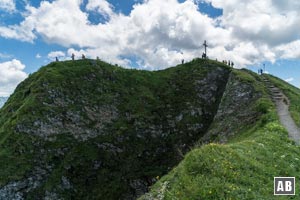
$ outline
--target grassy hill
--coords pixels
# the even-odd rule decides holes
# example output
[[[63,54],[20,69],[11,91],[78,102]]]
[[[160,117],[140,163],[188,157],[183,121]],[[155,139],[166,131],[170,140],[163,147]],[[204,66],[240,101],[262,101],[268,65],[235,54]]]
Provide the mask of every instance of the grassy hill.
[[[295,145],[295,143],[289,139],[287,131],[280,125],[274,105],[268,96],[268,92],[261,83],[260,78],[252,73],[252,78],[246,78],[242,73],[238,72],[240,80],[251,82],[255,89],[263,94],[256,102],[256,107],[262,114],[257,122],[249,126],[240,126],[240,130],[227,139],[227,144],[217,143],[212,143],[205,145],[198,145],[184,157],[183,161],[169,173],[161,178],[155,185],[151,187],[151,191],[139,199],[145,200],[150,199],[239,199],[299,199],[299,195],[296,180],[296,196],[273,196],[273,177],[295,177],[298,181],[300,177],[300,147]],[[269,75],[265,75],[270,80],[286,94],[290,100],[290,111],[295,121],[299,123],[299,108],[298,103],[300,99],[300,90],[275,77]],[[224,115],[221,121],[217,119],[213,123],[217,128],[213,126],[209,132],[226,128],[226,124],[230,124],[232,117],[229,113],[229,116]],[[239,117],[234,121],[241,120],[238,126],[245,121]]]
[[[149,191],[149,187],[153,185],[151,192],[140,198],[153,199],[211,199],[248,198],[269,199],[272,193],[273,176],[290,175],[299,174],[297,155],[299,151],[287,137],[285,130],[279,125],[274,106],[260,77],[248,70],[234,70],[218,62],[198,59],[188,63],[164,70],[152,72],[148,71],[123,69],[101,61],[87,60],[55,62],[43,67],[20,84],[0,112],[0,199],[17,199],[21,197],[25,199],[135,199]],[[299,90],[292,88],[295,99],[299,96]],[[278,81],[283,87],[290,88],[290,86]],[[297,107],[291,106],[292,111],[296,111]]]
[[[71,61],[52,63],[33,74],[19,85],[4,107],[0,111],[0,141],[1,149],[0,158],[1,164],[0,183],[2,187],[0,193],[10,198],[19,193],[29,199],[54,198],[59,197],[81,199],[130,199],[139,196],[147,191],[148,187],[156,181],[155,177],[164,175],[173,167],[179,163],[183,156],[201,136],[205,134],[216,112],[231,70],[227,67],[213,62],[206,63],[202,60],[198,60],[166,70],[154,72],[123,69],[100,61],[88,60],[80,60],[75,62]]]

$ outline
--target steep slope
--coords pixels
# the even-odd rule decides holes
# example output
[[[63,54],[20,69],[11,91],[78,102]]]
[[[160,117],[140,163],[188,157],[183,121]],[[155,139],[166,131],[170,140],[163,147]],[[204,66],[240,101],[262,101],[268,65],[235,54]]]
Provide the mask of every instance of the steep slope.
[[[228,81],[231,69],[217,62],[196,59],[189,63],[165,70],[154,72],[122,69],[100,61],[88,60],[57,62],[42,68],[19,85],[14,93],[0,112],[0,198],[11,199],[133,199],[147,192],[148,186],[152,185],[159,177],[165,174],[182,160],[182,156],[207,132],[216,114]]]
[[[224,142],[224,136],[228,133],[229,137],[225,137],[226,144],[212,143],[196,147],[186,155],[182,162],[167,175],[163,177],[152,187],[151,192],[144,195],[141,199],[212,199],[286,199],[286,197],[281,198],[273,195],[273,177],[295,177],[299,181],[300,167],[300,149],[293,141],[288,138],[288,133],[280,124],[274,104],[271,100],[269,91],[265,85],[262,78],[252,73],[240,71],[234,74],[235,78],[229,80],[217,114],[213,123],[207,134],[211,140],[218,142]],[[296,113],[298,108],[296,99],[300,99],[300,90],[274,77],[267,76],[273,84],[280,88],[290,99],[290,111]],[[246,88],[238,85],[249,82],[253,89],[247,89],[241,92],[234,92],[233,88]],[[239,105],[234,99],[239,97],[253,100],[247,103],[243,99]],[[251,113],[255,110],[259,111],[261,115],[248,115],[244,113]],[[296,193],[295,199],[299,198],[299,193]],[[229,95],[233,101],[227,101]],[[255,118],[256,120],[255,124],[250,122]],[[293,115],[297,121],[298,115]],[[226,104],[228,109],[223,109]],[[215,131],[220,131],[219,136]],[[246,93],[248,90],[252,95]]]
[[[270,95],[273,100],[275,103],[278,115],[281,123],[285,128],[288,132],[290,138],[295,141],[295,142],[298,146],[300,143],[300,128],[296,125],[294,120],[292,118],[289,110],[290,104],[289,98],[277,87],[276,88],[272,82],[263,76],[263,79],[267,86],[268,86]]]
[[[220,104],[216,115],[214,118],[213,122],[204,137],[201,138],[201,141],[206,143],[209,142],[219,142],[224,143],[237,134],[246,129],[255,125],[266,111],[265,105],[270,104],[270,100],[267,95],[267,91],[260,79],[260,77],[250,71],[244,69],[242,70],[233,70],[227,83],[227,85]]]
[[[264,75],[268,80],[272,82],[273,85],[281,90],[288,98],[290,102],[289,106],[289,110],[291,114],[291,115],[298,127],[300,126],[300,104],[299,106],[300,98],[300,90],[292,85],[288,84],[284,81],[278,78],[271,75]]]

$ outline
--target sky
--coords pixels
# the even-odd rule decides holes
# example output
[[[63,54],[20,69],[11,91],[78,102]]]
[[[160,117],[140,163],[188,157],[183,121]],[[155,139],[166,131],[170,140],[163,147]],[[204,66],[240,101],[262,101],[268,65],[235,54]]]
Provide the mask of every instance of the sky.
[[[35,72],[42,66],[54,61],[56,56],[60,60],[70,60],[73,52],[79,59],[83,53],[87,58],[98,58],[113,64],[118,64],[127,68],[134,68],[150,70],[159,70],[179,64],[182,59],[189,61],[196,57],[200,57],[203,51],[203,42],[207,39],[209,59],[232,60],[237,68],[246,68],[256,71],[265,65],[266,72],[277,76],[298,87],[300,86],[300,1],[291,0],[188,0],[45,0],[0,0],[0,96],[8,96],[14,91],[15,87],[31,73]]]

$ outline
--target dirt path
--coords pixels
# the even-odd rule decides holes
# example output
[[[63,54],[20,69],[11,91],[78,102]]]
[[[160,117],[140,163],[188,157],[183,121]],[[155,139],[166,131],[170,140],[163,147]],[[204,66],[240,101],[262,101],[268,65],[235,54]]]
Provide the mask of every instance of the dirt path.
[[[263,78],[265,82],[271,93],[272,98],[276,105],[277,111],[281,124],[285,127],[289,134],[289,137],[295,141],[297,145],[300,145],[300,130],[295,123],[290,114],[289,109],[289,101],[287,97],[276,87],[271,83],[267,79]]]

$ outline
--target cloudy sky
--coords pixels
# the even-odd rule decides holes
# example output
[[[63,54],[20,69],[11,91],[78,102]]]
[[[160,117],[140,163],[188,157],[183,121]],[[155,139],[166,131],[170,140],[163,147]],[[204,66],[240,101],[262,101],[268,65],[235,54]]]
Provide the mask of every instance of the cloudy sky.
[[[119,64],[126,67],[154,70],[161,69],[178,64],[183,58],[187,61],[200,56],[203,51],[203,41],[207,40],[209,45],[208,56],[213,59],[224,60],[233,60],[237,68],[246,67],[255,71],[265,64],[267,71],[299,87],[300,83],[300,1],[292,0],[184,0],[47,0],[0,0],[0,96],[7,96],[11,94],[18,83],[42,66],[52,61],[57,57],[61,60],[70,59],[72,53],[79,57],[83,54],[91,58],[99,57],[107,62]]]

